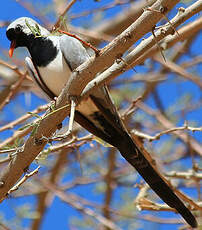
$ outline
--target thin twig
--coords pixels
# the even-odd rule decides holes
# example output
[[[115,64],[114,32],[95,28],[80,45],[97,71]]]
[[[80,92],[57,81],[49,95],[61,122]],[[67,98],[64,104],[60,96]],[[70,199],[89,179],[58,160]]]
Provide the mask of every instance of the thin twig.
[[[136,130],[132,130],[131,132],[136,135],[146,139],[150,141],[152,141],[160,139],[161,136],[166,134],[176,132],[174,131],[184,130],[188,130],[193,132],[198,131],[202,131],[202,127],[193,127],[185,125],[181,127],[174,127],[163,131],[153,136],[151,136],[147,134],[140,132]]]
[[[20,186],[24,183],[25,183],[26,180],[36,174],[37,174],[40,168],[40,167],[39,165],[36,169],[29,173],[26,173],[24,177],[14,186],[8,191],[8,195],[9,195],[13,192],[19,189]]]
[[[28,113],[13,121],[1,127],[0,128],[0,132],[4,131],[8,129],[13,129],[15,126],[20,124],[24,122],[28,119],[32,117],[32,114],[36,114],[46,110],[48,107],[48,105],[42,105],[44,106],[39,106],[38,108],[34,110],[30,113]]]
[[[46,187],[62,200],[81,212],[96,219],[98,222],[107,227],[113,230],[121,230],[121,228],[113,222],[112,221],[107,219],[103,216],[99,214],[95,211],[94,210],[84,206],[80,201],[79,199],[76,199],[76,196],[70,193],[65,193],[49,183],[43,183],[45,187]]]
[[[101,50],[99,50],[95,47],[89,43],[83,40],[77,36],[78,35],[72,34],[70,33],[59,29],[58,32],[62,33],[75,38],[81,42],[85,45],[89,47],[95,51],[96,55],[99,55],[100,51]]]
[[[107,5],[100,7],[89,10],[84,11],[84,12],[73,14],[69,17],[72,19],[73,19],[85,16],[91,14],[98,12],[104,11],[112,8],[117,6],[118,5],[123,5],[131,2],[131,0],[124,0],[120,1],[120,0],[118,2],[114,1],[111,3],[110,3]]]
[[[18,81],[14,84],[13,84],[9,93],[5,99],[1,104],[0,106],[0,110],[2,110],[5,105],[9,103],[10,99],[15,95],[20,87],[26,76],[26,72],[24,75],[20,77]]]
[[[64,10],[60,15],[58,18],[58,19],[55,24],[54,23],[53,29],[57,29],[59,27],[62,16],[63,18],[64,16],[69,10],[77,0],[72,0],[72,1],[68,3],[68,4]]]
[[[202,179],[202,173],[196,173],[195,171],[191,170],[187,171],[189,172],[185,171],[187,172],[182,172],[172,171],[168,173],[165,174],[166,177],[177,178],[188,180],[192,179],[195,180]]]
[[[156,42],[157,47],[158,47],[161,54],[165,62],[166,62],[166,59],[163,53],[162,47],[160,46],[156,37],[154,31],[155,28],[152,28],[152,34]]]

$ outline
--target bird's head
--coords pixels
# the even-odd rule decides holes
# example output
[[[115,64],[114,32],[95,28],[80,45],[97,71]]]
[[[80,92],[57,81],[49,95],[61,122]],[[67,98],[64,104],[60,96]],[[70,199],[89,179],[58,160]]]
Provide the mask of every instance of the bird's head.
[[[12,22],[8,27],[6,33],[7,38],[11,41],[9,52],[9,56],[12,57],[13,53],[15,48],[20,47],[27,47],[29,43],[29,40],[35,38],[42,36],[47,36],[51,33],[49,31],[39,25],[37,22],[30,18],[26,17],[21,17]]]

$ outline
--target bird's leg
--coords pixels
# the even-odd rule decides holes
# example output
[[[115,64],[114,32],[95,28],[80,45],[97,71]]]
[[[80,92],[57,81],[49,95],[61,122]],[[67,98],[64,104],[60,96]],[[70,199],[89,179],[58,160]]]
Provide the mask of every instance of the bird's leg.
[[[56,140],[60,140],[65,139],[72,134],[74,120],[76,107],[77,105],[77,98],[73,96],[70,97],[71,107],[70,111],[69,124],[68,129],[66,133],[58,135],[52,138],[50,139],[54,141]]]
[[[71,101],[71,107],[70,114],[69,123],[68,132],[71,133],[72,132],[74,119],[76,106],[77,105],[76,100],[74,97],[70,99]]]

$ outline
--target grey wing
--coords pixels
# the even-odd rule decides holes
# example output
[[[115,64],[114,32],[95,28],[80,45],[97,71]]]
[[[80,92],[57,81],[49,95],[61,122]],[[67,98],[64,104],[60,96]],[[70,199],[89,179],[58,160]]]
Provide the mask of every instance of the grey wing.
[[[83,46],[81,42],[75,38],[66,35],[62,35],[60,38],[60,48],[66,61],[71,69],[72,70],[76,69],[77,67],[89,59],[89,56],[86,50]]]
[[[115,107],[109,94],[107,89],[104,85],[103,87],[99,88],[92,92],[90,96],[86,99],[85,99],[78,105],[77,109],[76,120],[83,126],[88,130],[106,141],[111,142],[112,136],[123,131],[123,126]],[[83,63],[89,59],[89,56],[86,50],[81,43],[77,39],[64,35],[60,37],[60,47],[65,58],[69,66],[73,70]]]

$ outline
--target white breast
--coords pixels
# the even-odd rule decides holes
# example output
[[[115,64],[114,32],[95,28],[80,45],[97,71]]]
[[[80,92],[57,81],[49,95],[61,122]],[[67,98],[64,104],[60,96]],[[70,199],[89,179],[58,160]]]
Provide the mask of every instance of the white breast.
[[[41,76],[43,79],[48,88],[57,96],[59,95],[61,91],[64,87],[68,80],[71,74],[71,71],[64,58],[61,51],[59,51],[56,58],[52,61],[45,67],[40,67],[38,68]]]

